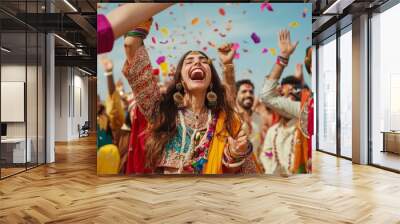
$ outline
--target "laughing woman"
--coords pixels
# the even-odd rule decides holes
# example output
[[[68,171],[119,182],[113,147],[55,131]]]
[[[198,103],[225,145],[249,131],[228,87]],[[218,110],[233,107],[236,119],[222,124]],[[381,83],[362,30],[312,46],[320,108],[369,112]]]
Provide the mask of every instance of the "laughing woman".
[[[235,113],[215,68],[206,54],[198,51],[189,51],[182,56],[177,66],[173,82],[168,86],[165,94],[160,93],[156,80],[153,75],[149,57],[143,45],[143,39],[147,35],[150,25],[148,24],[131,32],[125,39],[125,47],[127,58],[123,71],[135,95],[139,108],[150,124],[147,133],[147,137],[145,145],[146,151],[146,165],[156,173],[173,174],[189,173],[206,174],[241,173],[250,173],[255,172],[254,164],[249,157],[252,152],[252,147],[241,127],[241,122]]]

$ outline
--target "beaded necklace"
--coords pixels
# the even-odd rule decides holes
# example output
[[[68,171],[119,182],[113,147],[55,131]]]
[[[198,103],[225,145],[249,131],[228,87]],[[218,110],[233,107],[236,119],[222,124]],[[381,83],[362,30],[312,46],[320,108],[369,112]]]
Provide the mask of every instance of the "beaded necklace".
[[[278,130],[282,125],[282,123],[280,123],[278,127],[275,130],[275,134],[273,140],[273,152],[275,156],[275,160],[280,170],[280,174],[287,174],[290,172],[291,168],[291,163],[292,157],[294,150],[294,142],[296,138],[296,131],[294,131],[293,135],[294,135],[291,141],[290,149],[289,154],[288,165],[286,170],[282,165],[280,158],[279,160],[279,155],[276,144],[276,139],[278,134]]]
[[[205,134],[197,147],[195,147],[195,141],[197,141],[200,135],[198,129],[194,129],[191,138],[191,142],[188,150],[184,155],[184,159],[181,161],[178,173],[180,173],[184,170],[188,172],[193,172],[200,173],[202,170],[204,165],[207,161],[210,144],[213,135],[215,131],[216,122],[217,120],[217,116],[213,117],[210,110],[208,110],[208,117],[206,134]],[[186,142],[186,134],[187,136],[186,126],[183,113],[179,110],[179,118],[182,128],[183,135],[182,142],[181,151],[183,151],[183,148]]]

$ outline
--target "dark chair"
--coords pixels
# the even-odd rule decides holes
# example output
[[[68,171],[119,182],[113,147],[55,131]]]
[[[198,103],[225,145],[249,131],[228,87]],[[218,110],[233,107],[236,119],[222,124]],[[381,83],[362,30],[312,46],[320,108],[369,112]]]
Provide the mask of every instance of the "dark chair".
[[[81,128],[79,124],[78,126],[79,134],[79,138],[82,137],[87,137],[89,135],[90,125],[89,121],[85,121],[84,125]]]

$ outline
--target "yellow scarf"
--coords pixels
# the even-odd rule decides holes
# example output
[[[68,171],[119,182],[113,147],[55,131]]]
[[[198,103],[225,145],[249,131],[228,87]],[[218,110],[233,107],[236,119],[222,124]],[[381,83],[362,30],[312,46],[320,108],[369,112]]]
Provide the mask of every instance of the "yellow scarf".
[[[222,159],[223,153],[227,140],[228,136],[231,136],[226,128],[225,121],[226,115],[224,112],[220,112],[218,116],[215,133],[212,139],[209,151],[208,160],[206,164],[203,169],[203,174],[223,174],[222,163]],[[235,116],[232,126],[234,134],[233,138],[235,138],[239,131],[241,126],[241,122],[239,118]]]

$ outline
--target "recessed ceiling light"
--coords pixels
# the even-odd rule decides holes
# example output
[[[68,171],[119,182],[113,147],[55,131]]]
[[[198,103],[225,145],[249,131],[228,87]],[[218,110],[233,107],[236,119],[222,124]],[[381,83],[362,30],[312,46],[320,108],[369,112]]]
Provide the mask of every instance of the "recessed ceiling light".
[[[56,34],[53,35],[68,45],[74,48],[75,48],[75,45],[74,45],[65,39],[60,36]]]
[[[78,10],[69,2],[67,1],[69,0],[64,0],[64,1],[73,11],[78,12]]]
[[[12,51],[4,47],[1,47],[1,50],[7,53],[10,53]]]

